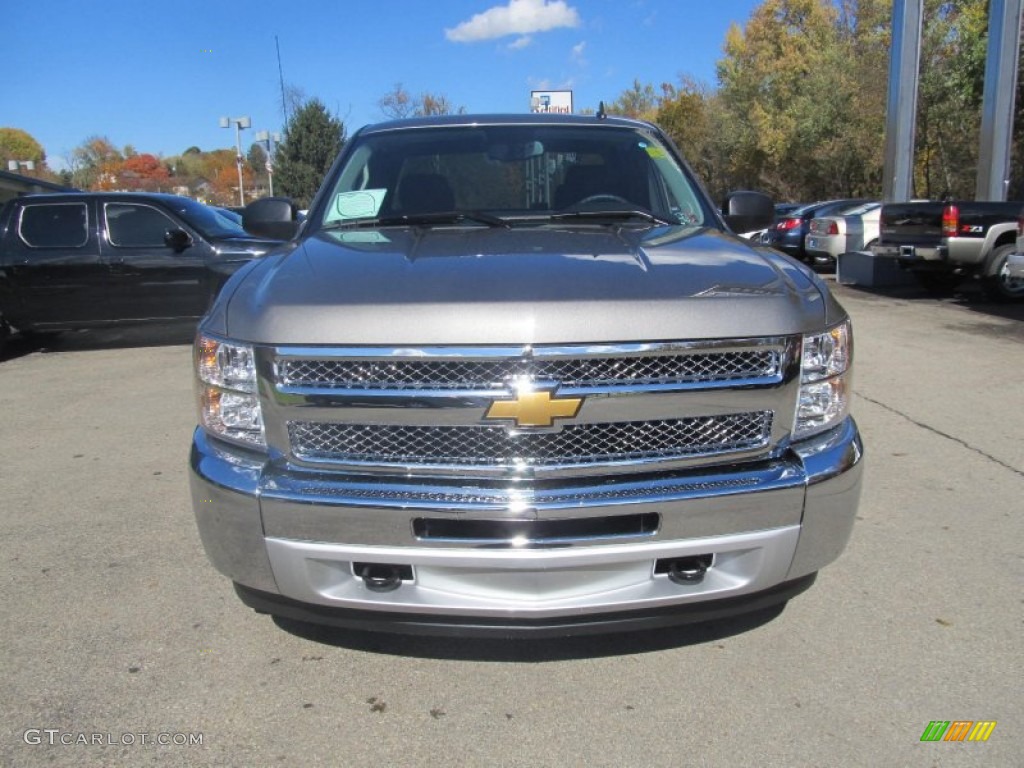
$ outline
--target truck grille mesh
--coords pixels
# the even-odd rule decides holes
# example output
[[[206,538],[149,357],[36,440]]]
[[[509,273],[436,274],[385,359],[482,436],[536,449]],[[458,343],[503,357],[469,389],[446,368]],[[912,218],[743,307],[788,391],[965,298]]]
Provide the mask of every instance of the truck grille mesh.
[[[556,433],[510,432],[503,427],[479,426],[425,426],[359,425],[294,421],[288,424],[292,452],[300,459],[373,464],[473,466],[563,466],[650,459],[663,460],[715,455],[761,448],[770,442],[772,411],[757,411],[746,413],[652,421],[568,425]]]
[[[767,379],[780,375],[780,349],[755,349],[637,357],[625,356],[583,358],[525,358],[488,361],[471,360],[375,359],[284,359],[278,361],[277,378],[281,386],[336,389],[438,390],[505,390],[516,380],[557,381],[564,388],[573,388],[726,382],[744,379]]]

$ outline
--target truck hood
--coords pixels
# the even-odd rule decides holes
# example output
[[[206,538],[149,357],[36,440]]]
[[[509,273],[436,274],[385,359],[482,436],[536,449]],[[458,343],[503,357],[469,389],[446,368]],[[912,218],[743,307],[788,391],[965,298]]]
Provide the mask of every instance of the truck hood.
[[[281,241],[249,236],[236,236],[234,237],[222,237],[210,238],[211,243],[219,254],[245,254],[251,256],[262,256],[281,244]]]
[[[754,248],[718,230],[687,227],[625,228],[603,226],[551,225],[527,228],[399,228],[322,232],[253,264],[228,286],[204,323],[204,329],[240,340],[268,344],[397,345],[530,344],[753,337],[813,332],[842,317],[842,311],[812,272],[771,250]]]

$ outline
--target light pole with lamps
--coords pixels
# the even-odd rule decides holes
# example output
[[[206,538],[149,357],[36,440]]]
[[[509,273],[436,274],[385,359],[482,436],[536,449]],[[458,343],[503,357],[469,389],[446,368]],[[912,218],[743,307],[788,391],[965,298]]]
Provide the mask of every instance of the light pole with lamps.
[[[273,164],[276,151],[276,145],[281,142],[281,134],[276,132],[272,133],[267,131],[260,131],[255,134],[255,141],[266,144],[267,154],[266,170],[268,174],[269,190],[270,197],[274,195],[273,186]]]
[[[238,173],[239,187],[239,204],[244,207],[244,195],[242,166],[243,160],[240,137],[240,130],[251,128],[251,120],[249,116],[236,117],[238,118],[221,117],[219,123],[221,128],[229,128],[233,123],[236,128],[236,161]]]

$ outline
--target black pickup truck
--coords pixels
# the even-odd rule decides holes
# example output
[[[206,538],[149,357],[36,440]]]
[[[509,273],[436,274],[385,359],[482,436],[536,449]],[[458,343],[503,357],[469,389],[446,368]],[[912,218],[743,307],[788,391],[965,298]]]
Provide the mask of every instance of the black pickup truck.
[[[0,344],[12,326],[24,333],[58,331],[123,323],[192,319],[201,317],[226,279],[242,264],[269,251],[278,241],[254,238],[214,209],[187,198],[164,194],[116,193],[66,193],[23,196],[9,201],[0,212]]]
[[[905,268],[913,272],[925,289],[937,293],[948,291],[965,278],[979,278],[987,294],[998,300],[1024,300],[1024,281],[1014,277],[1006,265],[1008,256],[1015,252],[1018,222],[1024,211],[1024,202],[991,202],[947,201],[934,202],[886,203],[881,211],[879,242],[870,248],[875,255],[895,258]]]

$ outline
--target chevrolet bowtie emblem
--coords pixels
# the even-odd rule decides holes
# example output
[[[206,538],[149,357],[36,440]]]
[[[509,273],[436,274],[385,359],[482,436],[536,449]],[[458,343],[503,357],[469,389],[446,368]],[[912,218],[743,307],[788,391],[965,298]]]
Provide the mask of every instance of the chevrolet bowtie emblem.
[[[514,419],[516,427],[551,427],[555,418],[571,418],[577,415],[584,398],[553,398],[550,391],[542,390],[540,391],[519,392],[513,400],[499,400],[492,402],[485,415],[486,419]]]

